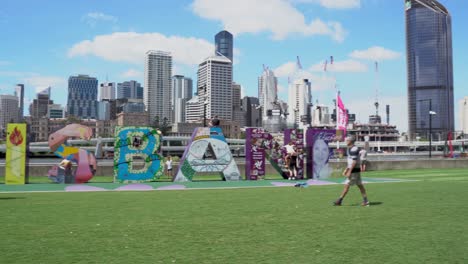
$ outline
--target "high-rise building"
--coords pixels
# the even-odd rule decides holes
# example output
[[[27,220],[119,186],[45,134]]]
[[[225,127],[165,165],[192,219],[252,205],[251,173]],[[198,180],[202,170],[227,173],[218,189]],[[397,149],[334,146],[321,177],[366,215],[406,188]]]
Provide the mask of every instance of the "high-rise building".
[[[266,67],[263,71],[262,75],[258,77],[258,92],[262,115],[262,123],[264,128],[271,132],[278,132],[284,128],[285,124],[283,116],[284,113],[278,100],[277,89],[277,79],[274,75],[273,71]]]
[[[203,118],[203,113],[201,108],[200,110],[200,108],[202,104],[200,104],[199,97],[196,95],[186,102],[185,112],[186,110],[186,121],[184,122],[195,123],[200,122]]]
[[[233,81],[232,87],[232,91],[233,95],[232,96],[233,113],[232,120],[237,122],[241,127],[246,125],[245,124],[245,113],[241,108],[241,85],[234,82]]]
[[[175,123],[186,122],[186,102],[192,98],[193,88],[193,82],[191,78],[188,78],[181,75],[176,75],[172,77],[172,86],[171,107],[173,116],[172,117],[172,122]]]
[[[210,119],[215,116],[224,120],[232,120],[232,64],[230,60],[221,56],[214,56],[206,58],[198,67],[197,93],[199,98],[200,109],[204,112],[206,112],[206,118]]]
[[[122,83],[118,83],[117,88],[117,98],[120,99],[124,98],[133,99],[139,99],[143,100],[144,95],[143,97],[144,91],[143,93],[143,88],[139,82],[132,80],[130,81],[126,81]]]
[[[112,100],[116,98],[116,90],[115,83],[111,82],[112,83],[107,82],[105,83],[101,83],[100,86],[100,93],[99,100],[102,101],[108,99],[108,100]]]
[[[304,117],[312,113],[308,112],[308,107],[310,107],[311,93],[311,84],[308,79],[297,79],[289,85],[288,101],[289,113],[287,118],[289,125],[300,128],[304,128]]]
[[[58,118],[65,118],[65,113],[64,109],[61,105],[57,104],[49,104],[48,107],[47,118],[55,119]]]
[[[259,105],[259,99],[255,97],[252,97],[244,96],[241,102],[241,108],[245,113],[245,123],[240,125],[242,126],[251,127],[260,127],[262,126],[261,113],[261,109]]]
[[[452,43],[451,16],[447,9],[436,0],[405,0],[407,65],[408,97],[408,108],[409,136],[413,139],[417,136],[428,138],[430,128],[433,134],[446,135],[450,131],[454,130],[453,66],[452,59]],[[429,114],[431,110],[433,114]]]
[[[468,96],[465,96],[464,98],[460,100],[459,104],[460,114],[460,121],[461,129],[464,134],[468,134]]]
[[[14,123],[18,122],[19,101],[18,97],[13,95],[0,95],[0,132],[5,131],[6,131],[7,125],[9,123]]]
[[[68,93],[67,110],[67,114],[73,116],[85,119],[97,119],[97,113],[98,103],[97,99],[98,87],[98,81],[96,78],[85,75],[79,75],[77,76],[70,76],[68,82]]]
[[[318,104],[313,107],[312,112],[312,126],[318,126],[316,127],[330,125],[331,121],[330,119],[331,115],[330,114],[329,107],[325,105],[321,104]]]
[[[36,97],[30,105],[29,108],[30,116],[33,118],[42,118],[47,117],[48,111],[48,105],[53,104],[53,100],[50,100],[51,94],[51,88],[49,87],[39,92]]]
[[[98,102],[98,114],[97,119],[100,120],[111,120],[111,109],[112,105],[111,101],[115,101],[113,100],[106,100],[108,99],[101,101]]]
[[[145,68],[144,101],[147,113],[149,113],[150,123],[154,121],[157,117],[160,120],[166,119],[168,123],[172,123],[171,116],[172,118],[171,109],[171,88],[172,66],[172,57],[169,52],[159,51],[148,51],[146,54]]]
[[[221,31],[215,35],[215,43],[216,55],[221,56],[227,57],[232,63],[233,61],[233,35],[229,32],[225,30]]]
[[[24,118],[24,84],[17,84],[15,88],[15,95],[18,97],[19,101],[19,119],[17,120],[22,121]]]

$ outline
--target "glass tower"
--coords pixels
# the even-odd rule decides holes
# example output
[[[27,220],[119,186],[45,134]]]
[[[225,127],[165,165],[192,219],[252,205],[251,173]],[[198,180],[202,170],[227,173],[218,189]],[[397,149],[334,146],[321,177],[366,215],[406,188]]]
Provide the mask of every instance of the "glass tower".
[[[408,99],[408,110],[409,136],[413,139],[418,136],[428,139],[430,129],[433,136],[446,136],[448,132],[454,130],[454,107],[453,84],[452,44],[451,17],[447,9],[435,0],[405,0],[406,32],[407,64]],[[430,110],[436,113],[429,115]]]
[[[67,103],[68,115],[69,115],[85,119],[96,119],[98,112],[98,103],[97,99],[98,89],[98,82],[96,78],[86,75],[70,76],[68,82],[68,99]]]
[[[223,30],[225,31],[221,31],[215,35],[215,41],[216,55],[219,56],[224,56],[230,59],[231,62],[233,62],[233,36],[230,32]]]

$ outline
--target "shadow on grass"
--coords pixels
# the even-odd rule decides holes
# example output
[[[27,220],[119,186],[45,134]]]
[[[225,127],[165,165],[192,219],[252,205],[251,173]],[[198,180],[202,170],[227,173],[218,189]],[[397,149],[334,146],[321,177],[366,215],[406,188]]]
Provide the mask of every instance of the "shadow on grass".
[[[21,199],[25,199],[25,197],[0,197],[0,200],[12,200]]]
[[[369,206],[378,206],[383,204],[383,202],[371,202],[370,201]],[[352,203],[354,204],[344,205],[342,206],[361,206],[361,203]]]

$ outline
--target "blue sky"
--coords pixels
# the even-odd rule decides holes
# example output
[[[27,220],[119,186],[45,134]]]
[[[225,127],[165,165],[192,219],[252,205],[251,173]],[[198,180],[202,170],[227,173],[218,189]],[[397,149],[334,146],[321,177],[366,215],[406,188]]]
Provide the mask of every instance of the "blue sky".
[[[346,107],[356,114],[359,121],[366,122],[369,114],[374,113],[375,87],[379,88],[380,113],[384,113],[384,105],[391,104],[391,123],[396,124],[401,131],[407,130],[406,72],[404,2],[399,0],[195,0],[164,1],[160,0],[66,1],[51,0],[45,1],[3,0],[0,9],[0,30],[2,37],[0,52],[0,94],[12,93],[15,83],[26,83],[26,97],[31,101],[37,91],[48,86],[52,86],[52,99],[61,104],[66,104],[67,79],[70,75],[87,74],[98,78],[99,82],[109,81],[118,82],[134,79],[143,83],[144,53],[149,49],[170,51],[174,59],[173,74],[183,74],[196,80],[197,64],[212,53],[214,36],[218,31],[225,29],[235,34],[234,80],[242,85],[245,95],[257,96],[257,78],[261,73],[263,64],[273,69],[279,78],[280,99],[287,100],[287,78],[294,75],[296,56],[300,56],[303,69],[301,73],[312,80],[314,100],[331,106],[334,97],[333,80],[337,83]],[[456,125],[458,130],[458,101],[464,96],[468,96],[467,35],[463,28],[467,23],[468,1],[456,0],[439,0],[452,13]],[[334,65],[325,73],[322,69],[323,61],[334,55]],[[379,73],[375,74],[374,63],[379,60]]]

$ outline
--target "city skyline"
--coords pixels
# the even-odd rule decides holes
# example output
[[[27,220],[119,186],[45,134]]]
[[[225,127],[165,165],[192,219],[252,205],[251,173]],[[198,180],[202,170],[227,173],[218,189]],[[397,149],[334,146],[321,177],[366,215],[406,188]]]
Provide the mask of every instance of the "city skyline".
[[[391,104],[391,123],[397,125],[401,132],[407,131],[407,98],[404,1],[361,0],[341,1],[342,6],[337,6],[336,1],[267,1],[272,13],[255,13],[258,8],[249,1],[218,1],[198,0],[194,1],[161,2],[135,1],[130,5],[125,1],[116,1],[112,6],[88,1],[79,4],[53,1],[46,7],[32,1],[7,1],[0,15],[0,30],[17,41],[3,43],[4,49],[0,50],[0,94],[12,94],[17,83],[25,83],[25,106],[29,105],[37,91],[49,86],[53,88],[52,99],[57,103],[66,104],[67,77],[81,74],[86,74],[97,78],[100,84],[108,77],[109,82],[119,82],[133,80],[143,83],[144,54],[149,50],[161,50],[170,52],[174,58],[173,75],[179,74],[196,80],[197,65],[214,52],[213,36],[224,29],[234,34],[234,67],[233,81],[242,85],[243,95],[257,96],[257,77],[262,73],[262,64],[270,65],[278,78],[279,98],[287,102],[287,78],[294,73],[296,56],[300,56],[304,75],[310,77],[314,104],[318,99],[320,104],[331,105],[335,94],[332,83],[335,78],[345,104],[361,123],[367,122],[368,118],[375,110],[374,106],[376,75],[373,68],[374,60],[379,62],[378,80],[380,113],[384,113],[384,105]],[[467,69],[464,62],[468,54],[464,47],[467,42],[467,37],[463,30],[468,3],[457,1],[439,0],[450,11],[452,19],[454,70],[454,98],[456,102],[466,96]],[[455,129],[460,130],[458,104],[455,104]],[[334,55],[334,66],[328,64],[327,73],[323,71],[324,61]],[[53,27],[56,34],[46,34],[40,28]],[[67,21],[64,26],[56,21]],[[19,14],[14,10],[25,10]]]

